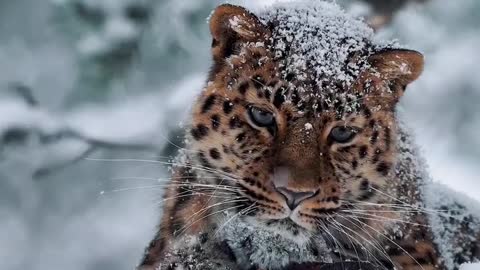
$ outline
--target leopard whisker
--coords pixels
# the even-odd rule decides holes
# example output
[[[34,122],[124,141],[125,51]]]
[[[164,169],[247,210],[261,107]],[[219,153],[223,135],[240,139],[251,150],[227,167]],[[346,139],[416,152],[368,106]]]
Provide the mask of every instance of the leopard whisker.
[[[184,183],[178,184],[173,183],[169,184],[161,184],[144,186],[116,189],[109,191],[102,191],[101,193],[102,195],[110,193],[117,193],[121,192],[138,190],[149,189],[159,188],[174,187],[191,187],[195,186],[204,187],[211,187],[212,189],[217,188],[227,191],[237,192],[240,190],[233,187],[225,186],[220,186],[201,184]]]
[[[338,232],[338,229],[341,229],[341,230],[345,236],[346,236],[355,252],[355,253],[357,257],[358,262],[362,261],[361,260],[357,249],[356,246],[353,242],[354,241],[360,244],[360,242],[359,242],[350,235],[344,231],[344,230],[338,227],[337,230]],[[337,225],[333,224],[331,224],[335,227]],[[353,238],[353,241],[352,240]]]
[[[361,221],[362,220],[357,219],[357,221],[374,231],[376,233],[382,236],[388,241],[394,245],[398,248],[408,256],[422,269],[424,269],[422,265],[407,251],[399,245],[394,241],[389,238],[388,236],[374,228],[366,223]]]
[[[203,216],[186,224],[186,225],[179,229],[178,235],[182,234],[192,226],[196,223],[211,216],[222,212],[240,207],[241,207],[241,205],[237,205],[235,206],[229,207],[215,211],[205,216]],[[201,213],[204,213],[209,209],[216,206],[224,204],[227,204],[247,201],[245,200],[231,200],[229,201],[223,202],[219,204],[214,204],[202,209],[193,215],[191,216],[189,220],[193,219],[194,216],[196,216]],[[175,231],[174,234],[178,234]]]
[[[459,220],[462,220],[458,218],[458,217],[444,213],[441,211],[434,209],[425,208],[421,207],[418,207],[414,205],[409,204],[400,200],[401,199],[396,198],[391,195],[381,191],[381,190],[371,187],[371,188],[379,193],[392,199],[399,202],[402,205],[411,209],[417,210],[419,212],[429,214],[435,214]]]
[[[326,234],[332,239],[333,243],[340,254],[339,254],[342,258],[342,255],[340,249],[342,249],[341,245],[337,238],[331,233],[329,229],[326,225],[322,223],[317,221],[317,225],[319,225]],[[343,248],[343,252],[345,253],[345,251]],[[343,262],[343,260],[345,259],[341,258]]]
[[[216,235],[230,222],[236,218],[251,210],[252,210],[252,208],[256,207],[256,205],[255,203],[240,211],[234,215],[225,222],[215,231],[214,236],[218,236]]]
[[[337,221],[330,216],[331,220],[339,226],[353,233],[359,237],[371,246],[380,253],[383,257],[388,259],[393,265],[393,263],[385,250],[378,241],[374,240],[374,239],[369,233],[364,230],[371,239],[370,240],[366,238],[359,233],[351,229]],[[375,256],[374,255],[374,259],[381,265],[381,263],[379,259]],[[349,219],[341,215],[338,216],[342,218],[347,220]],[[355,225],[352,221],[351,223]]]
[[[331,224],[332,228],[339,232],[341,234],[345,235],[348,239],[352,239],[361,246],[362,250],[366,251],[367,259],[368,261],[370,257],[374,260],[378,262],[379,262],[379,259],[364,245],[357,239],[349,234],[343,229],[337,225],[335,224]],[[358,251],[357,254],[357,258],[361,261],[358,257]],[[350,241],[352,244],[351,240]],[[354,244],[353,246],[355,246]]]
[[[349,216],[365,219],[376,221],[384,222],[385,221],[392,221],[400,223],[407,224],[415,226],[422,227],[431,228],[431,226],[423,224],[412,222],[406,221],[404,220],[391,218],[364,213],[359,213],[353,214],[351,212]]]
[[[236,180],[240,179],[240,177],[235,175],[218,170],[203,166],[200,165],[196,166],[185,164],[155,160],[143,159],[106,159],[90,158],[86,158],[86,160],[93,161],[114,162],[141,162],[158,164],[174,166],[182,167],[187,168],[191,168],[196,170],[203,171],[211,173],[216,173],[228,178],[231,178],[232,180]]]
[[[211,196],[211,194],[198,192],[194,192],[193,194],[189,191],[185,191],[173,196],[164,198],[158,203],[163,203],[166,201],[193,196],[191,197],[200,196]],[[215,195],[213,195],[214,198],[218,198],[223,199],[221,198],[230,199],[234,199],[241,198],[241,196],[235,197],[230,196],[233,194],[224,193],[225,196]]]

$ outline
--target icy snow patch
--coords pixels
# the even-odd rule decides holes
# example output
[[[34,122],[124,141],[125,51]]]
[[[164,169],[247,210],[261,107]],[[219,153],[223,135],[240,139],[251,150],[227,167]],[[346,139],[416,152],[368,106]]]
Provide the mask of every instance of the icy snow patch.
[[[480,270],[480,263],[471,263],[467,264],[463,264],[460,268],[460,270]]]

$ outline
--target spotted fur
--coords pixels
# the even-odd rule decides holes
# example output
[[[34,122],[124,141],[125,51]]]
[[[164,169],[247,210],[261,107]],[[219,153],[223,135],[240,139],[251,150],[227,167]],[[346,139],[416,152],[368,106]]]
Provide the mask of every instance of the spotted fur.
[[[407,86],[419,76],[423,67],[423,57],[419,52],[388,48],[379,48],[369,44],[353,53],[345,65],[356,63],[361,69],[351,84],[333,80],[320,85],[309,72],[303,79],[285,70],[284,60],[290,55],[280,55],[274,50],[278,29],[275,21],[266,22],[241,7],[222,5],[212,15],[211,21],[213,65],[208,83],[193,106],[191,127],[188,133],[188,146],[174,170],[170,187],[166,190],[163,217],[157,235],[148,247],[140,269],[282,269],[290,264],[317,263],[327,268],[332,261],[357,260],[370,263],[374,269],[445,269],[427,217],[433,211],[423,204],[421,190],[425,180],[416,162],[416,155],[407,135],[396,119],[395,107]],[[238,244],[223,238],[221,232],[227,223],[236,219],[250,224],[259,230],[269,230],[306,248],[304,261],[288,254],[283,266],[276,261],[252,260],[257,248],[247,237]],[[275,119],[275,124],[262,127],[252,119],[252,107],[271,113]],[[350,127],[355,133],[352,140],[340,143],[331,137],[334,127]],[[288,205],[288,197],[281,192],[281,187],[300,195],[310,194],[294,207]],[[470,238],[468,258],[463,257],[460,262],[479,257],[478,238]],[[316,237],[324,238],[329,247],[330,261],[322,261],[320,246],[315,244]],[[275,186],[276,177],[285,177],[282,187]],[[466,226],[469,234],[479,234],[480,230]],[[342,92],[347,100],[337,101]],[[331,93],[331,97],[317,94]]]

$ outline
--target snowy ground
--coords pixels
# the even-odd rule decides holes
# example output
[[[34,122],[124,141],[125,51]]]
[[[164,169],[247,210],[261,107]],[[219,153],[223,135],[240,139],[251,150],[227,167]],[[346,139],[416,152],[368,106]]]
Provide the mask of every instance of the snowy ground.
[[[134,98],[121,96],[105,106],[77,108],[66,113],[61,110],[61,102],[71,88],[78,70],[72,44],[52,24],[50,6],[45,1],[19,0],[0,2],[0,86],[3,90],[8,82],[15,80],[31,87],[41,106],[37,108],[0,96],[0,133],[16,122],[36,130],[20,145],[15,145],[10,149],[0,148],[0,269],[14,270],[19,269],[132,269],[138,261],[144,247],[151,237],[159,216],[159,195],[161,188],[155,179],[167,177],[166,166],[160,162],[133,161],[133,159],[166,161],[157,153],[140,148],[131,149],[132,143],[159,149],[169,143],[164,139],[188,111],[188,103],[199,90],[209,63],[209,40],[205,18],[218,0],[185,1],[167,0],[157,8],[160,16],[146,37],[145,53],[130,83],[126,87],[129,93],[141,93],[141,97]],[[434,179],[480,200],[477,169],[480,158],[480,81],[478,45],[480,41],[479,19],[480,0],[465,0],[460,3],[444,0],[433,0],[424,7],[409,7],[395,18],[393,25],[379,34],[383,37],[397,38],[402,42],[426,54],[426,66],[424,76],[409,89],[400,109],[403,116],[411,125],[424,152]],[[117,146],[128,145],[127,149],[117,148],[91,152],[88,159],[82,159],[73,165],[41,178],[31,178],[35,171],[57,161],[60,149],[70,149],[61,155],[86,152],[90,146],[77,138],[52,136],[65,127],[80,132],[84,136],[112,142]],[[258,0],[242,0],[246,5],[258,8]],[[267,6],[271,0],[263,0],[261,6]],[[475,266],[468,266],[463,269],[480,269]],[[172,20],[165,19],[168,14],[172,15]]]

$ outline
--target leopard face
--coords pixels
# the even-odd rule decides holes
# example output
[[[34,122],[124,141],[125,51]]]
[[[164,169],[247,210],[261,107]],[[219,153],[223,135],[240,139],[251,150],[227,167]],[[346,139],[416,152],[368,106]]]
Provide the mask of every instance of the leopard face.
[[[223,4],[214,13],[209,21],[213,38],[212,49],[214,63],[208,84],[194,106],[192,125],[190,132],[190,148],[196,165],[204,169],[202,174],[206,182],[232,187],[242,201],[230,210],[257,226],[277,230],[282,234],[293,237],[318,232],[325,232],[328,228],[361,231],[345,221],[348,217],[346,210],[354,208],[359,211],[365,211],[365,221],[372,230],[383,230],[387,222],[366,216],[376,203],[386,199],[386,190],[392,188],[392,175],[395,167],[397,153],[396,144],[397,130],[394,109],[406,86],[420,75],[423,63],[422,55],[414,51],[380,48],[362,38],[359,42],[353,37],[340,35],[338,44],[333,41],[333,46],[342,46],[347,54],[338,64],[342,71],[332,74],[323,67],[334,65],[318,63],[311,59],[303,59],[305,64],[292,68],[292,63],[298,63],[298,58],[320,48],[306,48],[285,34],[292,25],[282,23],[286,20],[280,11],[262,19],[239,7]],[[308,28],[322,38],[321,29],[312,26]],[[359,239],[372,232],[358,233]],[[337,56],[323,60],[334,61]],[[397,214],[387,215],[390,220]],[[310,37],[309,33],[301,33]]]

